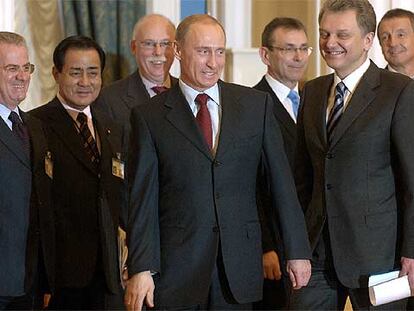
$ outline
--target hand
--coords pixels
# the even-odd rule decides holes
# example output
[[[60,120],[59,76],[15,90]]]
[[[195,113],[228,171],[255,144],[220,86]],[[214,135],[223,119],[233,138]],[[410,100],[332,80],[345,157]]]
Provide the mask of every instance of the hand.
[[[288,260],[287,263],[287,271],[289,275],[289,277],[292,283],[293,289],[299,289],[302,287],[307,285],[309,281],[311,274],[311,265],[309,260],[301,259],[299,260]]]
[[[401,257],[401,263],[402,267],[399,275],[400,277],[403,276],[408,275],[408,279],[411,290],[411,295],[414,295],[414,258]]]
[[[276,252],[272,250],[263,254],[263,259],[264,277],[265,279],[276,280],[280,280],[281,278],[281,271],[278,256]]]
[[[134,275],[127,281],[125,294],[124,299],[124,303],[128,311],[141,311],[143,306],[144,300],[145,298],[145,302],[148,307],[154,307],[153,298],[155,286],[150,271],[144,271]]]

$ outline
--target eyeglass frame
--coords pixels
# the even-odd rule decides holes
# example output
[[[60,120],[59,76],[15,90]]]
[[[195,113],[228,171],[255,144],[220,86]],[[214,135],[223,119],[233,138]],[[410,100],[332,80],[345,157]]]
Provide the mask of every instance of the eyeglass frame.
[[[14,64],[9,64],[2,67],[6,72],[7,74],[11,75],[15,75],[21,72],[25,74],[30,74],[31,76],[35,70],[35,65],[30,63],[27,63],[23,65],[22,66]],[[24,68],[27,66],[27,69]]]
[[[144,40],[138,42],[142,48],[149,50],[153,50],[156,49],[157,45],[161,48],[159,49],[167,49],[167,48],[172,46],[173,42],[172,42],[168,40],[158,40],[160,41],[154,40]]]
[[[313,48],[308,46],[304,47],[281,47],[269,45],[269,46],[266,47],[271,50],[274,49],[280,51],[282,54],[287,55],[292,55],[298,52],[300,52],[308,55],[308,56],[312,53],[313,49]]]

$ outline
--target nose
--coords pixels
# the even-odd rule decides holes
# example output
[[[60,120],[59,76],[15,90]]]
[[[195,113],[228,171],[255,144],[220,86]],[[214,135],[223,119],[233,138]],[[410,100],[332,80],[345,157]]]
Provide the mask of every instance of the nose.
[[[162,49],[160,45],[160,43],[156,43],[154,47],[153,54],[154,52],[154,55],[158,56],[162,54]]]
[[[83,72],[78,82],[80,85],[85,86],[90,84],[90,79],[87,73],[88,72]]]
[[[215,53],[211,52],[207,60],[207,63],[206,63],[209,68],[216,68],[216,57]]]

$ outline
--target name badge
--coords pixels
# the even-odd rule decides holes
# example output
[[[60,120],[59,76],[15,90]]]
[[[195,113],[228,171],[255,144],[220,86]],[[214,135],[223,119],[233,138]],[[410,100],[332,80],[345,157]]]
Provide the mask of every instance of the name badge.
[[[52,155],[50,151],[47,151],[46,155],[45,156],[45,172],[47,176],[51,179],[53,179],[53,166]]]
[[[125,165],[124,161],[121,160],[121,153],[117,153],[116,156],[116,158],[112,158],[112,173],[113,175],[122,179],[124,179],[124,171]]]

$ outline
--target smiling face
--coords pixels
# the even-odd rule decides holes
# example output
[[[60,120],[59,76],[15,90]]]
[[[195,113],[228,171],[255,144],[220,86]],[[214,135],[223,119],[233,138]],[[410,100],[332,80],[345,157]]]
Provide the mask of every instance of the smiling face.
[[[180,60],[181,76],[181,80],[194,89],[199,91],[203,91],[215,85],[219,79],[224,68],[225,62],[225,36],[220,26],[213,23],[198,22],[191,25],[184,39],[175,46],[176,57]]]
[[[3,104],[13,111],[19,103],[25,99],[28,89],[31,77],[29,72],[24,72],[21,68],[29,63],[28,52],[26,46],[2,43],[0,45],[0,104]],[[13,73],[6,70],[6,67],[11,65],[21,66],[18,71]]]
[[[414,32],[409,17],[394,17],[396,18],[385,19],[379,24],[378,35],[384,57],[392,67],[400,72],[405,73],[409,71],[413,72],[414,68]]]
[[[298,49],[293,53],[286,53],[277,49],[269,47],[260,47],[260,55],[262,60],[268,67],[268,73],[275,79],[292,89],[303,77],[306,70],[309,57],[309,53],[305,53]],[[271,39],[272,45],[281,48],[299,48],[308,47],[308,42],[306,34],[303,30],[290,29],[282,27],[274,29]]]
[[[61,73],[55,67],[52,72],[59,87],[59,93],[68,105],[76,109],[82,110],[91,104],[97,97],[100,91],[102,83],[101,74],[101,66],[98,52],[94,49],[81,50],[77,49],[68,49],[64,59],[64,63]]]
[[[335,70],[341,80],[362,65],[367,58],[368,52],[372,45],[374,36],[373,31],[365,34],[358,25],[356,18],[356,13],[353,9],[341,12],[333,12],[327,11],[323,16],[320,22],[319,35],[320,33],[319,44],[321,53],[328,66]]]
[[[134,55],[141,74],[150,81],[157,84],[162,84],[166,79],[174,59],[174,53],[171,44],[174,40],[175,36],[175,30],[173,26],[166,18],[156,15],[151,15],[136,26],[134,40],[131,41],[131,51]],[[158,42],[158,44],[152,45],[149,43],[155,43]]]

